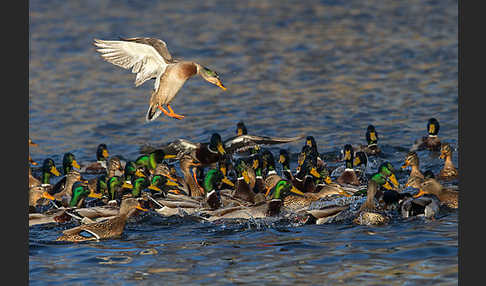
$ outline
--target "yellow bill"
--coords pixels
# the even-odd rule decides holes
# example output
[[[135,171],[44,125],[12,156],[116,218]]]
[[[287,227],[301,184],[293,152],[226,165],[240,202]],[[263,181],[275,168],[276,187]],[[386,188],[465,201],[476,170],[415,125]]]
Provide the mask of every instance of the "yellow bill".
[[[370,132],[370,138],[372,141],[376,141],[377,140],[376,135],[376,133],[374,132]]]
[[[221,155],[224,155],[226,152],[224,149],[223,145],[220,143],[218,143],[217,148],[217,149]]]
[[[109,154],[107,150],[105,148],[102,152],[102,156],[105,158],[108,158],[109,156]]]
[[[167,180],[166,185],[169,186],[178,186],[180,185],[176,182],[171,180]]]
[[[359,157],[355,157],[354,160],[353,165],[356,166],[361,163],[361,161]]]
[[[304,196],[305,196],[305,194],[293,186],[292,187],[290,190],[292,192],[299,195]]]
[[[317,178],[320,178],[321,176],[317,171],[315,167],[312,167],[310,171],[310,174]]]
[[[435,131],[435,125],[434,124],[430,124],[429,127],[429,133],[434,133]]]
[[[72,166],[78,169],[80,169],[80,165],[78,164],[76,160],[73,160],[72,162]]]
[[[100,193],[96,193],[92,190],[91,190],[89,195],[87,196],[93,198],[97,198],[99,199],[103,197],[104,196]]]
[[[50,200],[55,200],[55,198],[47,192],[43,192],[42,195],[42,197]]]
[[[152,185],[151,185],[147,188],[153,190],[160,192],[162,192],[162,190],[156,186]]]
[[[422,190],[424,189],[419,189],[419,192],[415,195],[412,197],[417,198],[423,196],[425,194],[427,194]]]
[[[392,173],[389,177],[388,177],[394,186],[397,187],[399,186],[399,184],[396,178],[395,174]]]
[[[50,170],[50,174],[51,173],[56,176],[60,176],[60,174],[58,170],[57,170],[55,166],[52,166]]]
[[[383,186],[384,188],[388,190],[392,190],[394,188],[389,184],[388,180]]]
[[[224,86],[220,80],[218,79],[216,83],[216,85],[225,91],[226,91],[227,88],[225,87]]]
[[[281,155],[280,155],[279,159],[279,163],[281,163],[281,164],[285,162],[285,156]]]
[[[144,173],[137,169],[135,173],[136,176],[141,177],[146,177],[146,175]]]
[[[234,183],[231,181],[226,177],[225,176],[222,180],[222,182],[233,187],[234,187]]]
[[[136,209],[138,209],[144,211],[148,211],[148,209],[143,208],[139,203],[136,207]]]
[[[347,151],[346,149],[344,159],[346,160],[350,160],[351,158],[351,153],[348,149]]]
[[[332,182],[331,178],[328,176],[327,176],[324,181],[325,181],[326,184],[331,184]]]
[[[122,186],[122,188],[126,188],[131,189],[133,188],[133,185],[127,182],[124,182]]]

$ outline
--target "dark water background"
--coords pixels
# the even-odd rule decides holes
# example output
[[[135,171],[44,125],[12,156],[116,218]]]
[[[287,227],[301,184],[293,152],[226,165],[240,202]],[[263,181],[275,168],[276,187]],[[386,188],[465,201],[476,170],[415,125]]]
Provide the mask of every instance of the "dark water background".
[[[97,144],[106,142],[111,154],[120,154],[130,159],[137,158],[140,143],[158,144],[181,138],[202,142],[208,140],[212,132],[218,132],[225,138],[234,135],[236,122],[243,120],[252,134],[276,136],[314,135],[320,152],[337,152],[346,143],[363,143],[367,124],[374,124],[390,161],[398,169],[415,139],[425,135],[427,118],[436,117],[441,125],[439,137],[457,147],[458,127],[458,1],[211,1],[30,1],[29,135],[39,146],[30,150],[32,158],[39,162],[51,156],[60,167],[64,152],[73,152],[81,163],[94,160]],[[241,225],[218,225],[154,217],[128,224],[122,239],[80,244],[56,244],[52,242],[64,227],[49,225],[31,228],[29,236],[29,278],[31,285],[81,284],[146,285],[171,283],[225,285],[243,282],[262,283],[332,285],[456,285],[458,272],[458,213],[452,213],[433,221],[411,220],[380,227],[337,225],[298,226],[252,222]],[[163,39],[174,56],[196,61],[218,72],[227,88],[226,92],[196,77],[185,83],[172,105],[175,111],[186,116],[182,121],[161,117],[148,125],[144,120],[153,80],[135,89],[134,74],[101,60],[92,44],[93,38],[114,39],[118,37],[150,36]],[[419,152],[422,169],[440,170],[443,162],[426,152]],[[283,146],[293,153],[300,151],[303,141]],[[398,179],[403,183],[408,172],[398,171]],[[452,159],[457,166],[458,156],[456,151]]]

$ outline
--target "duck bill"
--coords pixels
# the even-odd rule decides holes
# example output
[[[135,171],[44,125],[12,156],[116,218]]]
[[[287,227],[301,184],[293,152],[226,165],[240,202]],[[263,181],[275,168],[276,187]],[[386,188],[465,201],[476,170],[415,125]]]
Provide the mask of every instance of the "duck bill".
[[[435,133],[435,125],[434,124],[430,124],[429,128],[428,133],[431,134]]]
[[[126,182],[124,182],[122,186],[122,188],[132,189],[133,187],[134,186],[130,183]]]
[[[140,202],[135,208],[142,211],[148,211],[148,209],[143,208],[140,204]]]
[[[317,178],[320,178],[321,176],[317,171],[315,168],[316,167],[313,167],[310,172],[310,174]]]
[[[349,194],[343,190],[338,190],[338,192],[339,194],[344,196],[346,197],[350,197],[353,196]]]
[[[177,157],[177,155],[171,154],[165,154],[164,157],[164,159],[173,159]]]
[[[217,148],[218,152],[222,155],[226,154],[226,151],[225,151],[223,146],[222,143],[218,143]]]
[[[223,175],[226,176],[226,167],[221,167],[220,170]]]
[[[177,179],[173,177],[169,174],[164,174],[164,176],[170,180],[175,181],[177,181]]]
[[[146,177],[146,175],[142,172],[140,170],[136,170],[135,175],[139,177]]]
[[[31,159],[29,155],[29,160],[30,164],[34,165],[35,166],[39,164],[33,160],[32,161],[32,157]]]
[[[222,84],[222,83],[219,79],[216,81],[216,85],[225,91],[228,89]]]
[[[307,140],[306,143],[307,146],[311,147],[312,145],[312,144],[311,140]]]
[[[377,140],[376,133],[374,132],[370,132],[370,138],[372,141],[376,141]]]
[[[393,173],[388,177],[393,185],[398,188],[399,184],[397,180],[395,175]]]
[[[43,192],[42,195],[42,197],[50,200],[54,201],[55,199],[53,196],[46,192]]]
[[[99,193],[95,193],[92,189],[90,193],[88,196],[88,197],[93,198],[101,199],[103,196],[103,195]]]
[[[105,149],[102,151],[102,155],[104,158],[108,158],[109,156],[109,152]]]
[[[285,157],[282,155],[280,155],[279,159],[279,163],[283,164],[285,161]]]
[[[422,190],[424,189],[419,189],[419,192],[415,195],[412,197],[417,198],[423,196],[425,194],[427,194]]]
[[[267,190],[265,194],[265,197],[268,197],[271,193],[272,188],[271,190],[271,188],[267,188]]]
[[[388,180],[383,186],[384,188],[388,190],[392,190],[394,188],[389,184]]]
[[[290,192],[297,194],[301,196],[305,196],[305,194],[293,186],[292,187],[290,190]]]
[[[355,157],[357,158],[354,158],[354,163],[353,161],[354,166],[358,166],[361,162],[360,158],[359,157]]]
[[[250,179],[248,174],[246,170],[242,172],[242,176],[243,176],[245,182],[248,184],[250,183]]]
[[[445,153],[441,153],[439,157],[441,159],[445,159],[446,155],[445,157]]]
[[[56,176],[60,176],[60,174],[58,170],[57,170],[55,166],[52,166],[50,170],[50,174],[51,173]]]
[[[162,190],[156,186],[152,185],[151,185],[147,188],[149,189],[160,192],[162,192]]]
[[[227,177],[224,177],[222,180],[222,182],[233,187],[234,187],[234,183],[230,181]]]
[[[331,185],[332,181],[330,177],[328,176],[327,176],[324,181],[325,181],[325,183],[329,185],[330,183]]]
[[[405,161],[403,165],[400,167],[403,169],[405,169],[407,166],[408,168],[409,162],[407,161]]]
[[[256,170],[257,169],[259,164],[258,161],[259,160],[254,160],[253,163],[252,167],[254,167],[252,168]]]
[[[237,132],[237,136],[239,136],[243,135],[243,130],[240,128],[238,128]]]
[[[176,181],[168,180],[167,179],[166,185],[169,186],[174,186],[178,187],[179,185]]]
[[[72,166],[78,169],[81,169],[79,164],[78,164],[76,160],[73,160],[72,162]]]

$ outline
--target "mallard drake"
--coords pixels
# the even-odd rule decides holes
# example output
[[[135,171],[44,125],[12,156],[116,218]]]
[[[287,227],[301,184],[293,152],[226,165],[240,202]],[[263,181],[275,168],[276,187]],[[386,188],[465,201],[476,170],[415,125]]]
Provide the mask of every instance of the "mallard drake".
[[[343,154],[344,152],[345,169],[342,173],[337,179],[337,183],[342,184],[348,184],[358,186],[361,184],[355,171],[353,167],[354,163],[354,152],[353,147],[349,144],[344,145],[344,149]]]
[[[147,154],[139,156],[134,162],[135,163],[137,167],[143,167],[147,173],[153,173],[157,166],[157,165],[162,163],[164,159],[170,159],[176,157],[173,155],[167,154],[164,150],[160,149],[156,149]]]
[[[279,160],[279,162],[282,166],[282,174],[286,179],[291,181],[294,179],[293,176],[292,172],[290,168],[290,157],[288,151],[284,149],[280,149]]]
[[[52,158],[48,158],[44,160],[41,170],[42,170],[41,180],[38,179],[33,176],[31,172],[31,169],[29,167],[29,188],[31,188],[37,186],[50,186],[50,179],[52,175],[55,176],[60,176],[59,172],[56,168],[55,163]]]
[[[374,180],[370,180],[368,183],[366,201],[362,204],[356,217],[353,221],[353,223],[361,225],[378,225],[387,223],[390,219],[388,216],[378,210],[375,203],[375,196],[380,185]]]
[[[411,151],[417,151],[426,149],[432,151],[439,151],[441,146],[441,141],[438,136],[440,125],[437,119],[431,117],[428,121],[427,126],[428,136],[425,136],[420,139],[416,140],[416,141],[410,150]]]
[[[252,167],[246,165],[243,159],[238,159],[235,165],[235,167],[237,174],[237,180],[235,190],[232,195],[235,198],[240,199],[246,202],[253,204],[255,203],[255,193],[252,189],[250,185],[250,178],[248,174],[248,170]]]
[[[63,155],[63,161],[62,166],[63,174],[65,175],[69,173],[69,171],[73,170],[73,168],[80,169],[80,166],[76,160],[74,154],[70,152],[68,152]]]
[[[440,180],[451,180],[457,178],[458,174],[458,172],[454,165],[452,161],[452,153],[453,151],[449,143],[442,143],[440,153],[441,151],[440,158],[445,160],[444,166],[443,167],[437,177]]]
[[[313,153],[316,158],[317,162],[316,168],[321,168],[326,165],[325,164],[325,163],[321,158],[317,148],[317,144],[314,137],[312,136],[307,136],[306,138],[306,142],[305,146],[309,146],[310,148],[311,153]]]
[[[236,134],[236,136],[239,136],[248,134],[247,129],[244,123],[244,122],[241,121],[237,123]]]
[[[457,190],[446,188],[439,183],[436,179],[430,178],[424,181],[420,186],[419,192],[413,198],[418,198],[425,194],[432,194],[436,196],[440,200],[442,204],[446,205],[447,207],[455,209],[459,207],[459,193]]]
[[[56,199],[57,200],[63,200],[63,197],[67,196],[69,199],[66,201],[69,202],[69,200],[72,196],[72,187],[76,181],[81,181],[81,175],[79,171],[75,170],[71,170],[64,176],[55,184],[50,192]]]
[[[369,125],[365,134],[365,138],[367,142],[367,145],[360,145],[355,148],[354,149],[358,151],[362,151],[371,156],[372,155],[377,155],[381,153],[381,150],[378,145],[378,138],[379,140],[378,134],[374,126],[373,125]]]
[[[203,187],[205,191],[205,200],[207,205],[213,210],[219,208],[221,205],[220,186],[224,177],[223,173],[218,169],[210,169],[207,173],[204,179]]]
[[[104,221],[81,225],[64,231],[62,235],[55,240],[58,241],[68,241],[77,242],[93,240],[116,238],[122,235],[127,220],[131,216],[138,210],[147,211],[147,209],[142,208],[136,198],[127,198],[122,201],[120,207],[118,215],[115,217]],[[85,232],[87,235],[83,235]]]
[[[235,186],[236,178],[236,174],[234,168],[232,164],[231,159],[227,158],[224,158],[218,162],[218,167],[219,171],[223,174],[222,184],[221,188],[224,189],[234,188]]]
[[[124,173],[124,169],[122,166],[121,160],[117,157],[113,157],[108,160],[107,166],[106,173],[94,178],[88,180],[88,186],[91,192],[108,196],[108,191],[107,184],[108,178],[116,176],[122,176]],[[128,164],[126,162],[125,169],[126,169]]]
[[[97,148],[96,155],[96,162],[83,164],[80,170],[83,173],[103,173],[107,171],[108,166],[107,166],[109,155],[108,149],[106,144],[99,144]]]
[[[253,179],[255,183],[252,189],[256,194],[260,193],[264,194],[266,191],[265,186],[265,182],[263,178],[263,173],[262,169],[263,167],[262,156],[259,154],[255,154],[250,157],[251,163],[251,169],[255,172],[250,173],[256,177]],[[252,178],[250,178],[251,182]]]
[[[149,107],[146,116],[146,121],[149,122],[157,118],[162,112],[166,115],[173,118],[181,119],[185,116],[174,113],[170,105],[171,101],[173,100],[184,83],[191,77],[197,74],[207,81],[225,90],[226,90],[221,81],[217,73],[198,63],[191,61],[184,61],[173,58],[169,52],[166,43],[160,39],[141,37],[134,38],[122,38],[118,41],[110,41],[94,39],[94,44],[104,60],[125,69],[132,69],[132,73],[136,73],[135,86],[139,86],[149,79],[155,78],[154,88],[149,103]],[[162,108],[165,104],[169,111]]]
[[[409,166],[410,166],[411,170],[409,177],[405,186],[406,187],[420,188],[420,184],[424,181],[424,176],[421,172],[419,168],[419,158],[416,152],[414,151],[410,151],[407,155],[405,159],[404,164],[400,168],[404,169]]]
[[[278,182],[282,180],[282,179],[277,173],[275,167],[275,162],[273,154],[268,150],[264,150],[262,153],[262,166],[264,171],[263,175],[265,184],[265,187],[266,191],[265,196],[268,197],[270,190],[275,187],[275,186]]]

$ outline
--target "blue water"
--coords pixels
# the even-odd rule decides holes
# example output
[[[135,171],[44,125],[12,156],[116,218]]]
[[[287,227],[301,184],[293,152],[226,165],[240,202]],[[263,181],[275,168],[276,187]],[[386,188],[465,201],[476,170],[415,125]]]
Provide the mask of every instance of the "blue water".
[[[73,152],[80,162],[93,161],[98,143],[107,143],[111,155],[120,154],[129,159],[137,158],[140,144],[158,144],[181,138],[199,142],[208,141],[212,132],[219,132],[224,139],[234,135],[236,122],[243,120],[252,134],[275,136],[314,135],[320,152],[338,152],[346,144],[365,143],[364,136],[368,124],[375,125],[388,160],[398,169],[414,140],[426,134],[426,122],[431,116],[440,120],[440,139],[457,147],[458,129],[458,3],[453,1],[208,1],[30,1],[29,106],[29,135],[39,146],[30,149],[31,157],[40,163],[49,156],[60,166],[64,152]],[[243,282],[260,283],[334,285],[456,285],[458,272],[458,226],[457,211],[432,221],[418,220],[400,221],[381,227],[342,225],[315,225],[297,226],[281,223],[212,224],[149,215],[130,221],[122,238],[92,243],[62,244],[53,242],[60,232],[73,224],[34,226],[29,231],[29,284],[34,285],[76,284],[151,285],[156,283],[229,285]],[[224,91],[196,77],[188,80],[171,105],[175,111],[187,117],[180,121],[164,117],[148,124],[144,121],[153,80],[135,89],[134,74],[101,60],[92,43],[94,38],[115,39],[119,37],[150,36],[163,39],[174,56],[196,61],[218,72],[228,90]],[[419,152],[421,169],[439,171],[444,162],[426,152]],[[297,154],[303,141],[281,146]],[[398,171],[399,182],[405,182],[408,171]],[[453,161],[457,167],[458,155],[455,151]],[[271,148],[275,155],[279,148]]]

